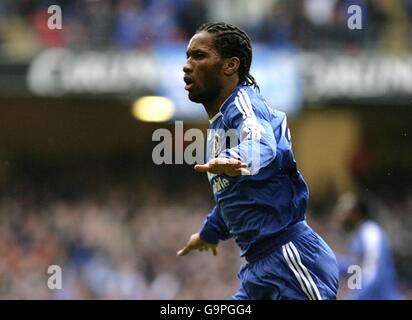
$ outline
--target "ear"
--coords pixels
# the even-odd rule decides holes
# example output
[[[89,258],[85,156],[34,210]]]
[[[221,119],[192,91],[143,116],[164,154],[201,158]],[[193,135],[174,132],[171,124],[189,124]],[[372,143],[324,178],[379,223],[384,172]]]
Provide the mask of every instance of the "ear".
[[[231,76],[234,74],[236,74],[240,65],[240,61],[238,57],[230,57],[232,58],[227,58],[224,65],[224,74],[227,76]]]

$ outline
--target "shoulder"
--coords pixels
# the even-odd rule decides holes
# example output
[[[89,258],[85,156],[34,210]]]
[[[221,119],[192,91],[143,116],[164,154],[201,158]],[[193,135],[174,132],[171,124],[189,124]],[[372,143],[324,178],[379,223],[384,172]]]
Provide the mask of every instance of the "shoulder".
[[[252,88],[248,86],[239,86],[229,102],[223,113],[224,118],[225,122],[230,123],[233,118],[241,116],[244,119],[258,117],[268,118],[270,116],[268,107],[265,101],[261,95]]]

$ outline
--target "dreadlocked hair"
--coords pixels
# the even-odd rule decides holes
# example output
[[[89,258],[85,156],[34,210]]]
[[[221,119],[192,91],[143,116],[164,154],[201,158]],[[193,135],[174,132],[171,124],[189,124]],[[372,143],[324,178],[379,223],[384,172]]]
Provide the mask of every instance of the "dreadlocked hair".
[[[220,54],[225,58],[238,57],[240,61],[238,72],[239,78],[239,83],[242,84],[252,86],[259,91],[259,88],[253,76],[249,73],[252,60],[252,50],[250,38],[243,30],[233,25],[220,22],[217,23],[206,23],[200,26],[196,31],[196,33],[203,31],[205,31],[214,35],[214,43]]]

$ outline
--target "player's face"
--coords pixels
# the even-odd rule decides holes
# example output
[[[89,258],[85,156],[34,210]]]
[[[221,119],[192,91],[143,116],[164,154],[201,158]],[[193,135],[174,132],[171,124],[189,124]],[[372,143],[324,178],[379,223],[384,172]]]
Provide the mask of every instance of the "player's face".
[[[223,59],[215,47],[213,41],[213,35],[207,32],[203,31],[194,35],[189,42],[187,49],[187,61],[183,68],[184,74],[185,88],[188,92],[189,99],[194,102],[199,103],[206,103],[214,100],[218,96],[221,89],[222,78],[223,74],[222,70],[223,64]]]

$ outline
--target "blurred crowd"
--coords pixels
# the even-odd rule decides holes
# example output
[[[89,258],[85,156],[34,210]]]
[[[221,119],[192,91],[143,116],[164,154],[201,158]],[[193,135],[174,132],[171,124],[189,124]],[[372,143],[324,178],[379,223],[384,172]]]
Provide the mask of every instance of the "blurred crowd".
[[[236,273],[241,264],[233,242],[224,243],[216,258],[210,253],[193,253],[183,258],[176,256],[176,252],[183,247],[190,235],[199,229],[210,206],[210,202],[194,197],[170,200],[154,188],[148,191],[127,192],[122,188],[115,188],[103,196],[86,196],[75,199],[65,199],[47,196],[41,200],[27,193],[13,196],[1,196],[0,204],[0,299],[222,299],[229,298],[237,285]],[[58,265],[62,271],[62,288],[53,290],[48,288],[48,279],[55,281],[48,269],[52,265]]]
[[[3,0],[0,4],[0,54],[9,58],[30,57],[41,49],[52,47],[68,47],[80,49],[142,49],[159,45],[169,45],[187,40],[201,23],[219,20],[237,24],[245,29],[251,36],[254,42],[261,42],[274,47],[296,47],[306,49],[328,48],[349,49],[369,48],[399,52],[410,49],[410,39],[412,28],[412,0],[406,0],[260,0],[251,2],[246,0],[78,0],[71,1],[55,0]],[[358,5],[362,10],[362,30],[350,30],[347,24],[348,18],[354,13],[347,13],[350,5]],[[47,9],[52,5],[58,5],[62,10],[62,30],[49,29],[47,22],[53,12],[48,13]]]
[[[232,240],[220,244],[218,257],[213,257],[211,253],[194,252],[185,257],[177,257],[176,253],[186,242],[189,236],[198,230],[212,205],[210,195],[192,185],[191,192],[183,189],[171,195],[162,189],[160,180],[156,185],[146,181],[136,187],[124,186],[108,186],[105,192],[93,194],[88,193],[75,197],[62,197],[52,193],[51,188],[45,193],[29,189],[21,189],[19,193],[1,193],[0,202],[0,299],[229,299],[237,288],[238,282],[236,275],[243,261],[238,255],[239,251]],[[394,251],[400,287],[404,298],[412,299],[412,252],[410,231],[412,227],[412,193],[403,202],[386,203],[379,198],[376,202],[376,218],[389,235]],[[328,242],[338,255],[345,253],[345,237],[333,217],[333,205],[330,201],[314,208],[312,200],[308,215],[309,224]],[[51,290],[48,286],[48,267],[58,265],[62,271],[62,289]],[[342,278],[339,299],[344,297],[347,286]]]

